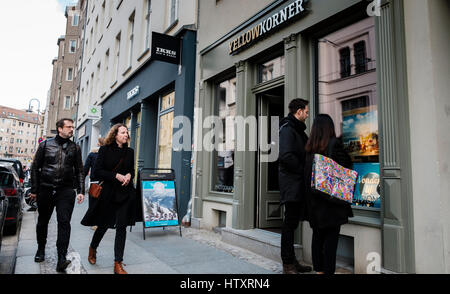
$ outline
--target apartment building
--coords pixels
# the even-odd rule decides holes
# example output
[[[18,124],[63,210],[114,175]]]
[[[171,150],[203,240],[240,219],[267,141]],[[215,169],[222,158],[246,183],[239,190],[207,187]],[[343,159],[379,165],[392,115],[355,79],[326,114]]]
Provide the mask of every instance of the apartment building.
[[[256,118],[253,128],[250,119],[245,128],[237,129],[235,125],[224,123],[219,143],[233,142],[220,151],[201,151],[195,153],[192,226],[204,228],[222,227],[222,240],[280,261],[280,233],[284,213],[279,204],[278,163],[266,159],[277,148],[276,135],[263,119],[287,116],[289,102],[296,97],[310,100],[310,117],[307,121],[307,133],[317,113],[326,113],[333,117],[337,133],[341,135],[359,176],[352,208],[355,216],[341,227],[337,259],[357,273],[450,273],[450,207],[449,196],[450,134],[447,130],[450,125],[449,88],[449,6],[446,0],[395,0],[372,1],[350,0],[275,0],[247,1],[233,0],[221,1],[199,0],[199,16],[195,107],[202,109],[202,115],[196,116],[194,141],[198,151],[211,129],[204,125],[204,119],[212,115],[229,120],[235,117]],[[312,230],[306,221],[297,229],[295,249],[299,258],[311,263]],[[259,143],[257,150],[237,150],[236,146],[254,141]],[[239,130],[243,134],[244,142],[237,142]]]
[[[183,218],[190,196],[190,186],[191,172],[190,167],[191,151],[172,150],[172,136],[175,131],[173,123],[175,117],[183,116],[193,121],[196,42],[196,24],[197,0],[138,0],[130,1],[88,0],[84,34],[84,47],[81,70],[78,112],[76,123],[76,140],[82,148],[84,159],[92,148],[96,147],[98,136],[104,136],[113,123],[125,123],[129,128],[131,136],[130,146],[135,150],[136,172],[142,167],[161,168],[174,168],[178,179],[179,213]],[[176,46],[175,51],[179,61],[172,63],[164,62],[157,58],[155,36],[171,40]]]
[[[20,110],[2,106],[0,106],[0,158],[13,158],[18,159],[22,162],[23,166],[30,166],[33,157],[38,145],[38,140],[42,137],[43,125],[43,115],[40,116],[36,113],[29,112],[25,110]]]
[[[76,116],[76,109],[77,89],[79,73],[78,67],[80,62],[82,41],[81,35],[82,27],[82,12],[81,8],[84,2],[80,0],[77,6],[67,6],[65,11],[66,23],[66,34],[57,39],[58,55],[52,62],[53,68],[51,85],[47,101],[45,128],[44,134],[47,138],[56,136],[57,132],[56,127],[56,122],[62,118],[70,118],[75,120]]]

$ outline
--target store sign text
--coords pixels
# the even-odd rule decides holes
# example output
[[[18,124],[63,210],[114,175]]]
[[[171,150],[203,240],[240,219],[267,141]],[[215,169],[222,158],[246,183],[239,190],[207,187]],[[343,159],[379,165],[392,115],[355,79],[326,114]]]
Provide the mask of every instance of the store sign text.
[[[271,31],[275,29],[284,23],[296,16],[300,14],[305,10],[303,6],[305,0],[296,0],[279,11],[261,22],[257,25],[241,35],[229,43],[229,54],[232,55],[236,53],[243,47],[250,44]]]
[[[139,94],[140,87],[138,86],[136,86],[136,87],[132,89],[132,90],[127,93],[127,100],[129,100],[133,98],[134,97]]]

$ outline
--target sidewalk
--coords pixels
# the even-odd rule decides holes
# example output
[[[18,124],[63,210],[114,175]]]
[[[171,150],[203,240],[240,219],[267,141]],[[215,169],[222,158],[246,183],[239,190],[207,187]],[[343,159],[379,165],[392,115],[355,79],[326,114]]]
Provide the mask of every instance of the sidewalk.
[[[146,229],[146,240],[143,240],[142,223],[137,223],[130,233],[127,227],[127,240],[124,258],[125,270],[131,274],[277,274],[282,273],[281,264],[258,255],[246,250],[226,244],[220,241],[220,235],[213,232],[182,227],[182,237],[180,237],[178,227]],[[73,260],[67,271],[68,274],[113,274],[114,244],[115,230],[108,230],[98,249],[96,265],[92,265],[87,261],[88,247],[94,231],[89,227],[85,227],[79,224],[89,204],[86,198],[82,205],[76,204],[72,219],[72,228],[70,245],[67,258]],[[34,256],[37,249],[35,228],[37,219],[37,212],[25,212],[18,244],[15,274],[57,274],[55,269],[57,260],[56,247],[56,210],[50,222],[46,252],[46,260],[42,263],[34,263]]]

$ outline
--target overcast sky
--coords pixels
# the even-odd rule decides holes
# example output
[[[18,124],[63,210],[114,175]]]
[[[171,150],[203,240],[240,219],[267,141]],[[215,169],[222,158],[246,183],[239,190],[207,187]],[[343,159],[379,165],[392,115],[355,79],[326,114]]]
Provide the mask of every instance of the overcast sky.
[[[65,34],[65,28],[66,20],[64,14],[65,5],[76,2],[69,0],[0,0],[0,7],[0,83],[0,105],[21,109],[27,109],[31,99],[36,98],[40,100],[40,107],[41,111],[46,108],[47,93],[51,86],[52,68],[52,60],[58,54],[57,40],[60,36]],[[37,109],[37,102],[32,102],[32,106]]]

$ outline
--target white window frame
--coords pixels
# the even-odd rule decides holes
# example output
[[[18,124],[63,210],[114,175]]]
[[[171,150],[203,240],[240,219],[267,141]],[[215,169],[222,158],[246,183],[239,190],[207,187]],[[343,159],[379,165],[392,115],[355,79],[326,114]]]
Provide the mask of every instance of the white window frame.
[[[169,26],[173,25],[178,19],[178,13],[179,7],[178,9],[179,4],[179,0],[172,0],[170,1],[169,16]],[[176,11],[173,11],[174,10]]]
[[[77,40],[69,40],[69,53],[76,53],[77,47],[77,42],[78,44]],[[72,43],[74,43],[74,46],[72,47]],[[73,52],[72,49],[73,48],[74,48]]]
[[[68,95],[66,97],[65,95],[64,102],[64,109],[66,109],[66,110],[71,108],[71,105],[72,97]]]
[[[146,0],[146,9],[145,22],[146,30],[145,39],[144,50],[145,50],[149,49],[150,45],[150,37],[151,29],[150,24],[151,16],[152,8],[151,10],[152,1],[150,0]]]
[[[73,13],[72,20],[72,26],[78,26],[79,24],[79,20],[80,16],[76,13],[74,15]],[[76,23],[75,21],[76,19]]]
[[[72,67],[68,67],[66,73],[66,81],[73,81],[74,75],[74,69]],[[72,75],[70,80],[69,78],[69,74],[70,70],[72,70]]]
[[[133,54],[134,46],[134,37],[135,19],[135,12],[134,10],[129,19],[129,35],[128,42],[129,40],[128,56],[128,66],[131,67],[132,65]]]

